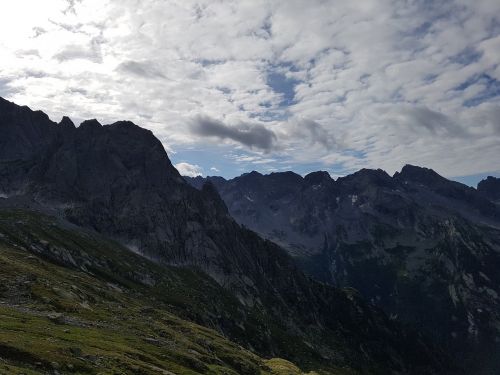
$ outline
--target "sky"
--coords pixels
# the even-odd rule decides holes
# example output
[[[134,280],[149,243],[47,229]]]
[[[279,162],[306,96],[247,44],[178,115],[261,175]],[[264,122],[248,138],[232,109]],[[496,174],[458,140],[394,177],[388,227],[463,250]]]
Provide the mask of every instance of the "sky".
[[[406,163],[428,167],[445,176],[473,185],[486,175],[500,176],[500,0],[366,0],[352,1],[322,0],[208,0],[18,0],[0,2],[0,97],[46,112],[55,121],[68,114],[75,123],[94,117],[104,124],[126,119],[155,132],[180,172],[187,175],[220,175],[230,178],[255,169],[263,173],[290,170],[302,174],[325,169],[335,178],[363,168],[381,168],[392,174]]]

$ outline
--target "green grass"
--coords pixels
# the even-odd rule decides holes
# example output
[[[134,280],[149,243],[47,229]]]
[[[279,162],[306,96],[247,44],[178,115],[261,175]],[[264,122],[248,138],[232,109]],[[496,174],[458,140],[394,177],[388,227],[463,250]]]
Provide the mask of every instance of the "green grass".
[[[267,360],[232,342],[215,330],[196,324],[193,320],[206,322],[207,326],[217,327],[221,317],[213,314],[226,315],[226,319],[244,319],[240,304],[209,278],[193,270],[159,266],[124,249],[116,243],[91,233],[60,225],[56,220],[42,215],[20,211],[2,211],[0,213],[0,373],[25,374],[53,373],[55,368],[59,373],[78,374],[265,374],[302,374],[297,366],[282,359]],[[258,317],[255,323],[247,326],[259,331]],[[347,374],[351,372],[321,372],[317,373]],[[242,337],[251,332],[242,330]]]

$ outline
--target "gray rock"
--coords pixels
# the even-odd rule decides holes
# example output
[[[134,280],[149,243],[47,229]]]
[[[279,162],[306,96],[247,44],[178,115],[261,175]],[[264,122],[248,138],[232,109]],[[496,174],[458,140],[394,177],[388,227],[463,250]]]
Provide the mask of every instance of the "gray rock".
[[[54,312],[47,314],[47,318],[52,322],[56,324],[64,324],[65,322],[65,318],[63,314],[55,312]]]
[[[253,172],[228,180],[217,177],[185,179],[196,188],[202,188],[205,182],[209,182],[218,189],[232,216],[241,224],[284,247],[306,273],[317,279],[339,287],[354,287],[373,303],[381,307],[391,316],[396,316],[450,346],[460,361],[465,357],[473,364],[480,362],[473,359],[472,351],[482,358],[485,353],[496,353],[499,349],[493,338],[500,334],[500,303],[496,296],[500,295],[500,277],[497,271],[500,266],[500,209],[491,200],[499,190],[499,180],[491,177],[479,184],[478,190],[447,179],[429,169],[408,165],[392,177],[382,170],[363,170],[335,181],[325,172],[314,172],[304,177],[288,172],[265,175]],[[495,361],[498,356],[492,354],[490,358]],[[492,365],[500,368],[500,362]]]

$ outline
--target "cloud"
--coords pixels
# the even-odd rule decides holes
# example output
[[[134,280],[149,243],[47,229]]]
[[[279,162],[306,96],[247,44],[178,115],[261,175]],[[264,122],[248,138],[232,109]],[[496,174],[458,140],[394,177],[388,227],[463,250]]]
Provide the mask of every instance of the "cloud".
[[[6,97],[16,92],[16,89],[11,86],[10,84],[10,80],[8,79],[4,79],[0,78],[0,96],[5,97]]]
[[[74,44],[65,46],[58,52],[52,57],[60,62],[71,60],[80,59],[89,60],[93,62],[100,63],[102,62],[102,57],[100,45],[99,41],[97,39],[93,39],[88,45],[78,45]]]
[[[33,27],[33,38],[36,38],[43,34],[47,32],[44,28],[40,27]]]
[[[480,173],[498,169],[496,161],[500,152],[500,128],[498,117],[500,110],[500,2],[488,0],[413,1],[369,0],[354,3],[336,0],[219,1],[197,0],[176,1],[136,0],[56,0],[48,2],[19,0],[15,2],[0,2],[0,92],[11,100],[47,111],[53,119],[68,114],[75,118],[98,118],[108,123],[121,119],[129,119],[152,130],[169,150],[211,148],[214,160],[207,164],[192,152],[177,156],[178,160],[206,167],[217,164],[226,173],[236,174],[256,165],[266,169],[288,167],[300,170],[326,169],[339,175],[363,167],[383,168],[392,173],[406,163],[429,166],[448,176]],[[245,156],[240,160],[229,156],[228,148]]]
[[[192,121],[191,128],[192,132],[195,134],[206,137],[215,137],[223,140],[228,139],[239,143],[248,147],[260,149],[266,151],[270,151],[274,146],[276,139],[276,135],[261,124],[250,124],[242,123],[235,126],[229,126],[220,121],[211,118],[206,116],[198,116]]]
[[[125,61],[118,66],[118,70],[136,75],[140,77],[149,78],[166,78],[164,74],[152,64],[149,62]]]
[[[326,150],[333,150],[337,145],[337,141],[322,125],[315,121],[308,119],[298,119],[290,122],[284,130],[289,138],[299,140],[302,144],[309,142],[310,145],[320,145]]]
[[[16,56],[21,57],[32,56],[40,58],[40,55],[38,50],[36,49],[31,49],[27,50],[20,50],[16,51]]]
[[[401,137],[407,137],[412,131],[423,136],[429,135],[432,136],[463,137],[467,136],[466,130],[450,117],[440,112],[432,110],[426,107],[414,106],[403,104],[389,108],[378,108],[380,118],[395,125],[401,132]]]
[[[175,167],[179,172],[182,176],[194,177],[203,175],[202,170],[203,172],[203,168],[198,165],[196,165],[190,164],[186,162],[182,162],[174,165]]]
[[[217,172],[221,172],[220,171],[219,169],[215,167],[211,167],[210,170],[217,173]]]
[[[75,7],[77,2],[81,2],[81,0],[66,0],[67,2],[67,8],[63,10],[64,15],[65,14],[70,13],[76,14]]]

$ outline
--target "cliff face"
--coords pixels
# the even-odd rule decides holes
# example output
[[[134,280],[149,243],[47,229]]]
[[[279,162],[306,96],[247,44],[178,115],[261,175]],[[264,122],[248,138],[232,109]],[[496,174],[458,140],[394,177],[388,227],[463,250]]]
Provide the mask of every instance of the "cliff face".
[[[303,177],[290,172],[265,175],[254,172],[229,180],[206,178],[214,183],[234,218],[240,223],[284,247],[304,271],[315,278],[340,287],[350,286],[359,290],[362,295],[391,315],[416,327],[450,348],[460,361],[465,361],[475,368],[481,363],[495,372],[500,366],[497,355],[500,336],[500,283],[497,270],[500,266],[500,211],[497,205],[489,199],[496,190],[493,178],[481,184],[478,190],[447,180],[432,170],[408,165],[392,177],[381,170],[363,170],[335,181],[325,172],[316,172]]]
[[[425,345],[418,335],[410,336],[396,324],[355,295],[311,281],[298,270],[285,252],[276,245],[239,226],[232,218],[213,186],[205,185],[200,191],[188,185],[171,164],[160,142],[149,132],[129,122],[120,122],[104,126],[92,119],[75,128],[67,118],[58,124],[51,122],[45,115],[0,99],[0,132],[9,136],[3,139],[0,163],[0,189],[4,206],[14,205],[43,210],[58,216],[74,225],[91,229],[118,240],[133,250],[161,265],[173,265],[202,270],[239,301],[238,316],[246,336],[243,343],[266,355],[287,351],[286,356],[301,358],[303,352],[308,351],[325,363],[348,364],[359,371],[373,373],[418,373],[424,369],[426,373],[444,373],[439,352]],[[250,330],[252,319],[258,319],[260,330],[256,332]]]
[[[160,373],[169,374],[216,374],[269,375],[276,374],[281,367],[290,368],[289,374],[301,375],[310,370],[322,370],[326,374],[345,374],[344,370],[322,365],[312,358],[307,362],[302,358],[303,373],[294,365],[281,359],[266,360],[240,346],[251,341],[241,334],[242,327],[252,325],[244,323],[244,312],[233,312],[239,304],[235,298],[203,273],[183,268],[161,266],[92,231],[69,225],[52,217],[23,210],[0,209],[0,353],[2,374],[95,374],[99,373],[156,375]],[[222,332],[230,332],[237,343],[230,341]]]

